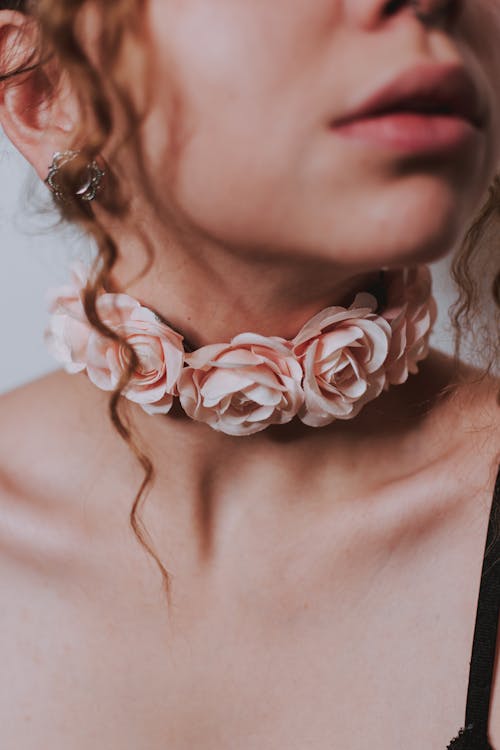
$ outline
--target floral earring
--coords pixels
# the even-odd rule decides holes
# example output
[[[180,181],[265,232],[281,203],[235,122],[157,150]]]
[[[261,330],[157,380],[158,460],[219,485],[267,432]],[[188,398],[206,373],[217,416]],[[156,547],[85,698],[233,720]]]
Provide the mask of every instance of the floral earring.
[[[85,165],[82,176],[82,182],[72,197],[68,195],[65,188],[60,181],[61,170],[68,164],[74,161],[81,156],[81,151],[67,151],[55,153],[45,183],[49,188],[59,202],[67,203],[72,198],[88,202],[93,201],[101,187],[102,180],[106,174],[105,170],[101,169],[95,160]]]

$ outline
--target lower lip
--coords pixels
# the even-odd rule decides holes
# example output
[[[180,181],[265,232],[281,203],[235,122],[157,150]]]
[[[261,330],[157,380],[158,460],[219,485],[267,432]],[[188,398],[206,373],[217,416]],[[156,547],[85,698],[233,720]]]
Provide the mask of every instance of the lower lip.
[[[389,147],[407,153],[426,153],[460,148],[475,138],[480,131],[471,123],[462,118],[454,116],[400,112],[396,112],[361,119],[333,126],[334,132],[343,137],[358,140]]]

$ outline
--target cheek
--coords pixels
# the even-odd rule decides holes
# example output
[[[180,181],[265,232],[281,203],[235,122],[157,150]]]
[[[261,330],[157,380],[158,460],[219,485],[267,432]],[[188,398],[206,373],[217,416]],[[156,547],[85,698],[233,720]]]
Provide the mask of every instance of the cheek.
[[[294,184],[308,145],[322,127],[321,97],[311,84],[318,81],[324,58],[331,43],[332,28],[325,20],[333,5],[331,1],[305,5],[301,0],[214,0],[210,3],[198,0],[179,5],[152,0],[150,23],[156,70],[153,112],[146,125],[145,138],[157,190],[166,195],[172,190],[176,200],[193,221],[212,231],[226,222],[226,229],[238,225],[243,236],[255,228],[276,204],[276,198]]]
[[[155,61],[153,110],[144,128],[145,149],[155,192],[167,205],[170,194],[191,223],[220,242],[243,247],[271,247],[301,253],[305,251],[331,258],[333,240],[371,268],[373,257],[389,259],[394,255],[413,254],[418,241],[432,260],[438,250],[452,242],[459,228],[452,222],[466,213],[486,183],[486,173],[494,158],[500,159],[500,89],[493,98],[497,107],[487,146],[472,164],[453,165],[445,175],[393,175],[386,162],[379,162],[376,154],[359,158],[329,136],[326,125],[331,108],[348,95],[342,88],[349,76],[336,76],[338,60],[351,61],[350,70],[359,62],[358,40],[334,30],[335,0],[179,0],[150,0],[151,48]],[[461,49],[488,77],[491,87],[500,87],[500,52],[497,41],[500,30],[500,0],[469,0]],[[381,52],[375,44],[373,56]]]

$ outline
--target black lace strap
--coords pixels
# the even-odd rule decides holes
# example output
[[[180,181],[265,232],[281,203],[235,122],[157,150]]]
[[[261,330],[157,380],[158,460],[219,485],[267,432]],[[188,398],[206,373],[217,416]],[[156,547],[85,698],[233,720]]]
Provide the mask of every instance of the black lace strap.
[[[495,485],[490,515],[482,569],[470,666],[465,722],[465,726],[471,729],[475,737],[482,737],[486,742],[490,707],[491,690],[496,651],[499,613],[500,609],[500,466],[499,464]]]

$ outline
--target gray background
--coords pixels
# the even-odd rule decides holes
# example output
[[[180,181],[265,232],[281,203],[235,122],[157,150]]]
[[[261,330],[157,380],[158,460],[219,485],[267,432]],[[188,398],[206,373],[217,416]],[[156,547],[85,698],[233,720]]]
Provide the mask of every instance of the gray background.
[[[0,278],[1,345],[0,352],[0,394],[59,367],[46,350],[43,341],[43,331],[48,319],[45,298],[46,291],[52,286],[64,283],[68,280],[68,266],[72,259],[78,257],[91,260],[92,246],[87,238],[77,234],[73,228],[56,226],[58,218],[52,208],[47,189],[39,181],[23,159],[12,147],[0,131],[0,238],[2,258],[2,272]],[[430,343],[434,346],[447,352],[452,352],[452,338],[448,318],[448,308],[456,296],[449,275],[449,257],[432,265],[439,317]]]

